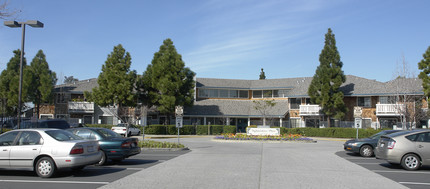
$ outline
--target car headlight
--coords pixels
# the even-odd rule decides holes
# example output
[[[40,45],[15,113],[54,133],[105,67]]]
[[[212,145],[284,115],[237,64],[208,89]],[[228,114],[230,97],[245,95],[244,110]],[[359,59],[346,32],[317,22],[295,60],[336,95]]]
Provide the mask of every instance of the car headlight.
[[[359,144],[357,143],[350,143],[351,146],[357,146]]]

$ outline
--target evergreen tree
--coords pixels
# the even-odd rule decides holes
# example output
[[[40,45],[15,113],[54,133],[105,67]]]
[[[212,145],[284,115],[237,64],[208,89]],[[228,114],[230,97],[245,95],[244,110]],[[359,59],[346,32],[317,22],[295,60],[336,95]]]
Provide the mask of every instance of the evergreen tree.
[[[131,61],[131,57],[129,53],[125,51],[125,50],[121,44],[115,46],[112,53],[108,55],[107,59],[102,67],[102,70],[98,77],[98,81],[99,87],[94,88],[91,93],[86,92],[85,97],[90,100],[101,106],[105,106],[114,105],[117,107],[117,112],[112,112],[117,118],[122,119],[122,116],[126,116],[122,110],[123,106],[134,106],[136,102],[134,87],[136,79],[136,70],[130,71]],[[128,122],[128,120],[123,120],[124,122]]]
[[[259,75],[259,80],[263,80],[266,79],[265,72],[264,73],[263,68],[261,68],[260,77]]]
[[[430,75],[430,45],[424,54],[423,53],[423,58],[418,64],[419,69],[422,70],[419,75],[419,78],[422,79],[422,84],[424,91],[425,95],[428,97],[430,97]],[[430,106],[430,100],[428,103],[429,103]]]
[[[176,49],[171,39],[166,39],[160,47],[159,51],[155,53],[152,61],[143,74],[139,83],[139,87],[141,92],[140,98],[146,105],[150,106],[155,105],[161,113],[169,114],[174,112],[175,106],[179,105],[184,106],[189,106],[193,104],[195,83],[194,79],[195,73],[186,67],[181,55],[177,53]]]
[[[39,116],[40,103],[52,103],[53,95],[53,90],[57,80],[56,73],[50,70],[47,62],[46,57],[42,50],[39,50],[35,57],[33,59],[30,65],[26,67],[23,85],[25,90],[27,95],[27,100],[33,103],[36,107],[36,114],[38,118]]]
[[[15,115],[17,114],[18,104],[19,85],[20,65],[20,55],[22,51],[18,50],[13,51],[14,55],[7,64],[7,69],[3,70],[0,76],[0,97],[6,105],[6,111],[9,116]],[[23,70],[26,66],[26,60],[24,57],[23,62]],[[23,86],[23,91],[22,97],[25,97],[24,91],[26,91]],[[22,99],[21,102],[25,102]]]
[[[337,50],[335,38],[333,33],[329,27],[327,34],[325,36],[325,44],[319,58],[320,64],[317,68],[316,72],[310,85],[308,90],[308,94],[311,98],[311,102],[315,104],[319,104],[322,108],[322,112],[326,115],[328,122],[328,127],[330,127],[330,118],[341,119],[344,117],[347,110],[343,100],[344,95],[342,91],[339,90],[340,86],[347,80],[342,70],[343,63],[341,62],[339,53]]]

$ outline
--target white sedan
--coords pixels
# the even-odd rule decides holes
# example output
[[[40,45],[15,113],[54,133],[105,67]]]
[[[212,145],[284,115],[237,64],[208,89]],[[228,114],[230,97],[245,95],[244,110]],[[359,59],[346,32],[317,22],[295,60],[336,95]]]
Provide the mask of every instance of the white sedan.
[[[127,136],[138,135],[142,134],[141,133],[141,131],[139,127],[131,124],[130,125],[126,124],[119,124],[116,126],[111,128],[111,130],[121,135],[126,136],[127,133]],[[128,129],[127,131],[127,127],[128,125]]]
[[[0,135],[0,168],[29,168],[36,172],[38,176],[46,178],[54,176],[57,171],[64,168],[81,169],[88,165],[97,163],[101,158],[101,153],[99,150],[99,145],[97,141],[87,141],[65,130],[53,129],[23,129],[19,130],[13,130]]]

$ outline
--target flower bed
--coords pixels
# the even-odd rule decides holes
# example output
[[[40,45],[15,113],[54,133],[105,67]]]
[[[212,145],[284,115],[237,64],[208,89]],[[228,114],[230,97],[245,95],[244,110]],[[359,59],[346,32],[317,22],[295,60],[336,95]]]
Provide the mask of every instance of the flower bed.
[[[242,141],[291,141],[310,142],[317,142],[310,138],[304,137],[298,134],[286,134],[279,136],[252,136],[244,134],[222,134],[222,136],[218,136],[214,138],[217,140],[223,140]]]

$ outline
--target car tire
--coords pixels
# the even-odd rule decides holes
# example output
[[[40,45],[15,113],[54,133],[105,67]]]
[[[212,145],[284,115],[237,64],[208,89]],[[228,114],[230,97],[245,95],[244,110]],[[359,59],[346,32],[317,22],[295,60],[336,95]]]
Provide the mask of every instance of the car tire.
[[[130,131],[127,136],[128,137],[132,136],[132,133]]]
[[[102,151],[100,151],[102,156],[101,157],[100,161],[95,165],[99,166],[102,166],[106,164],[107,160],[107,156],[105,152],[101,150]]]
[[[363,145],[360,149],[360,155],[363,157],[371,157],[375,154],[374,153],[372,146],[368,145]]]
[[[56,166],[53,160],[49,157],[41,157],[37,162],[35,166],[35,171],[39,177],[45,178],[49,178],[55,175],[55,174],[57,170]]]
[[[407,170],[410,171],[416,170],[420,168],[421,166],[421,161],[419,157],[417,155],[413,154],[407,154],[402,158],[401,165],[402,167]]]

